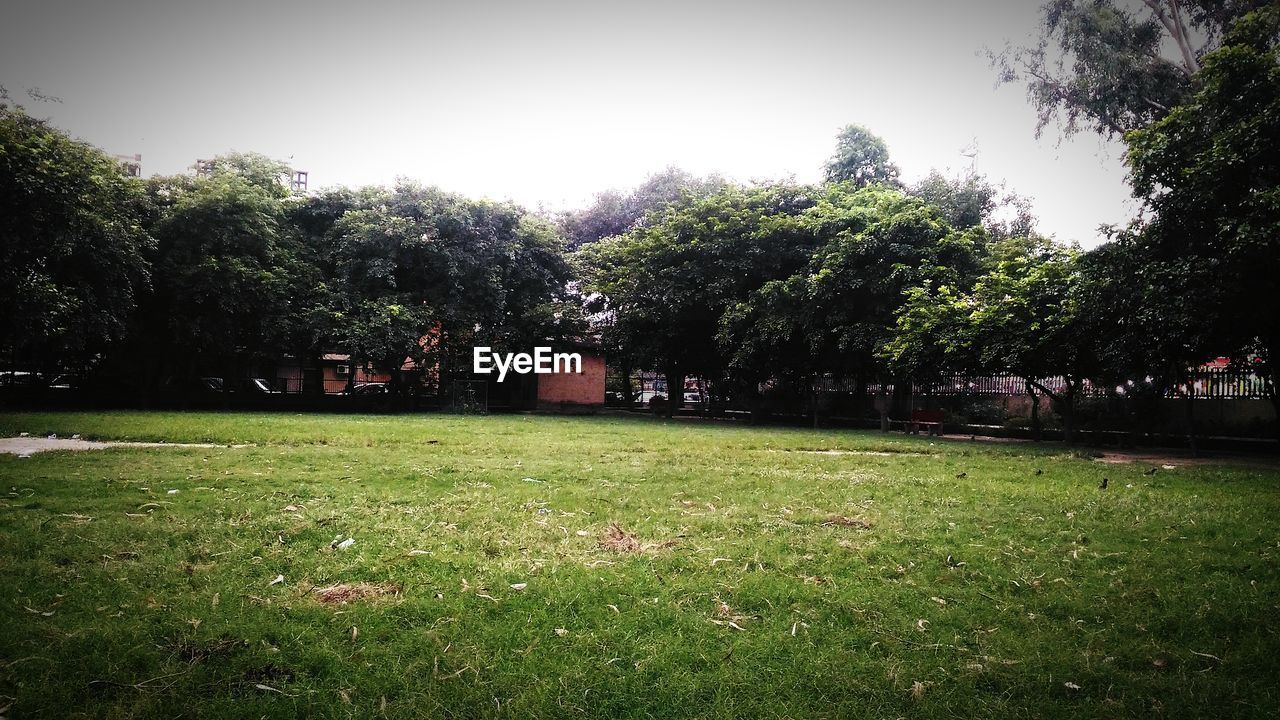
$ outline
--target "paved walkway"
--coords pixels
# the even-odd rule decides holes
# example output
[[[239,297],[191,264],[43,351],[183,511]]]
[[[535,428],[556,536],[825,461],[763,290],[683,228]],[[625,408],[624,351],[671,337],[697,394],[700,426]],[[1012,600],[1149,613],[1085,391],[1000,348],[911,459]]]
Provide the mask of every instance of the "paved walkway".
[[[19,437],[0,438],[0,454],[12,454],[22,457],[28,457],[35,453],[50,451],[78,451],[99,450],[115,447],[170,448],[207,448],[230,447],[248,447],[244,445],[235,445],[231,446],[208,443],[172,443],[150,442],[100,441],[83,440],[77,437],[70,438],[21,436]]]

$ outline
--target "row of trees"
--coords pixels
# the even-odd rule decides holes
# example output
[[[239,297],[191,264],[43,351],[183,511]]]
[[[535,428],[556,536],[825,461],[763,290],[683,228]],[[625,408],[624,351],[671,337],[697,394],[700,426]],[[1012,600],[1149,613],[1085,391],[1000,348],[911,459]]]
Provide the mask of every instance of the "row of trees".
[[[1280,349],[1280,194],[1280,70],[1277,61],[1280,9],[1251,2],[1056,0],[1046,4],[1041,44],[993,56],[1005,79],[1024,82],[1044,124],[1059,116],[1067,133],[1090,130],[1124,138],[1135,194],[1144,202],[1144,216],[1090,253],[1037,235],[1024,201],[977,175],[954,179],[935,172],[915,185],[904,185],[883,141],[858,125],[844,129],[821,184],[741,184],[666,170],[629,193],[604,193],[586,210],[545,218],[505,203],[472,200],[408,183],[293,197],[286,190],[287,167],[254,154],[221,157],[207,176],[126,180],[108,158],[11,106],[0,110],[1,301],[7,309],[0,343],[14,366],[136,366],[145,378],[217,369],[232,377],[251,360],[339,351],[389,369],[406,359],[446,367],[474,343],[512,348],[598,331],[616,367],[662,371],[675,390],[697,375],[750,404],[762,382],[835,376],[882,385],[954,372],[1012,372],[1057,401],[1069,437],[1075,402],[1085,379],[1157,394],[1180,383],[1189,369],[1214,356],[1226,355],[1275,380]]]
[[[334,352],[349,353],[355,362],[398,371],[407,357],[422,367],[452,367],[476,341],[499,348],[526,348],[535,341],[583,332],[580,305],[569,290],[572,276],[556,226],[512,204],[473,200],[406,182],[392,188],[341,189],[305,198],[289,194],[287,166],[258,155],[241,154],[218,157],[207,175],[159,177],[144,181],[124,177],[115,162],[94,148],[71,139],[15,107],[0,108],[0,288],[2,361],[10,367],[43,371],[93,371],[131,382],[139,390],[152,389],[165,378],[211,375],[242,378],[255,365]]]
[[[1058,119],[1067,134],[1088,130],[1124,140],[1134,193],[1144,204],[1144,215],[1128,227],[1110,229],[1111,241],[1088,254],[1037,236],[1023,204],[1001,196],[979,177],[955,182],[936,174],[914,187],[903,187],[883,142],[859,126],[842,132],[823,186],[710,187],[703,181],[642,223],[582,250],[583,270],[616,357],[624,364],[663,369],[672,388],[687,374],[716,378],[747,396],[763,379],[839,375],[864,382],[931,378],[943,372],[1009,372],[1025,378],[1029,392],[1054,398],[1070,438],[1076,401],[1087,378],[1133,395],[1157,395],[1186,382],[1191,368],[1220,355],[1266,377],[1280,415],[1280,294],[1275,278],[1280,277],[1280,9],[1263,2],[1056,0],[1046,3],[1040,44],[992,56],[1004,80],[1025,82],[1043,128]],[[1042,384],[1045,377],[1064,377],[1062,385]]]

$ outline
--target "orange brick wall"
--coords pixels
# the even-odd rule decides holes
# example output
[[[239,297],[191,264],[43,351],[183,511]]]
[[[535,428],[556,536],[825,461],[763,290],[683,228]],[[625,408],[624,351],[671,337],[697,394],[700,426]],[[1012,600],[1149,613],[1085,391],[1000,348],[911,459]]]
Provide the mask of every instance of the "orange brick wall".
[[[537,399],[539,407],[568,405],[573,406],[603,406],[605,390],[605,360],[603,356],[579,351],[582,358],[581,373],[561,374],[557,373],[537,375],[538,387]]]
[[[325,392],[332,394],[339,394],[346,391],[348,376],[344,375],[338,375],[335,366],[324,366],[322,372]],[[356,384],[371,382],[388,382],[392,379],[390,373],[380,372],[367,372],[360,366],[356,366],[354,370]]]

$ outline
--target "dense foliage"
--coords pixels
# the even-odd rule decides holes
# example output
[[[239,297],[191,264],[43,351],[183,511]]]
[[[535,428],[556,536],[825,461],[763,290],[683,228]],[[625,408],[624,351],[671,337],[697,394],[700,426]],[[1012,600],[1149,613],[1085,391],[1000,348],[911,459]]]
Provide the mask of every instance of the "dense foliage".
[[[149,275],[146,257],[152,242],[142,226],[143,193],[139,182],[123,177],[114,161],[95,148],[69,138],[18,108],[6,107],[0,95],[0,308],[0,361],[43,370],[85,366],[123,334],[140,295],[145,292]]]
[[[545,340],[596,337],[618,371],[654,370],[667,376],[671,412],[690,376],[709,384],[712,395],[752,407],[769,388],[785,383],[802,394],[827,378],[901,390],[952,372],[1023,377],[1029,392],[1052,398],[1069,436],[1083,383],[1160,393],[1179,386],[1198,363],[1223,355],[1276,379],[1280,309],[1273,280],[1279,273],[1280,10],[1253,2],[1054,0],[1045,4],[1039,45],[995,56],[1004,80],[1024,79],[1042,127],[1058,118],[1067,134],[1086,128],[1126,141],[1132,182],[1145,215],[1089,253],[1039,236],[1026,201],[984,176],[931,174],[915,184],[902,183],[885,142],[862,125],[840,130],[821,185],[763,182],[745,185],[667,168],[633,190],[601,192],[589,207],[550,219],[508,203],[471,199],[411,183],[293,195],[287,165],[255,154],[227,154],[203,166],[201,175],[126,180],[104,155],[14,108],[0,110],[3,257],[0,293],[7,309],[0,344],[9,367],[143,369],[143,377],[244,376],[259,363],[345,352],[355,364],[400,372],[465,373],[473,344],[520,351]]]

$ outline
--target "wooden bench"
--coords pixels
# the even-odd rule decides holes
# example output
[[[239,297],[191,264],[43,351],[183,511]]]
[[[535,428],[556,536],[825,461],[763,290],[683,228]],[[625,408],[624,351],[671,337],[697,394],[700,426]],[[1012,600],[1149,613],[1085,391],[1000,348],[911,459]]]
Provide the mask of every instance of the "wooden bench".
[[[940,410],[914,410],[909,420],[890,420],[891,425],[896,424],[903,426],[904,431],[915,435],[923,428],[928,434],[942,436],[944,413]]]

